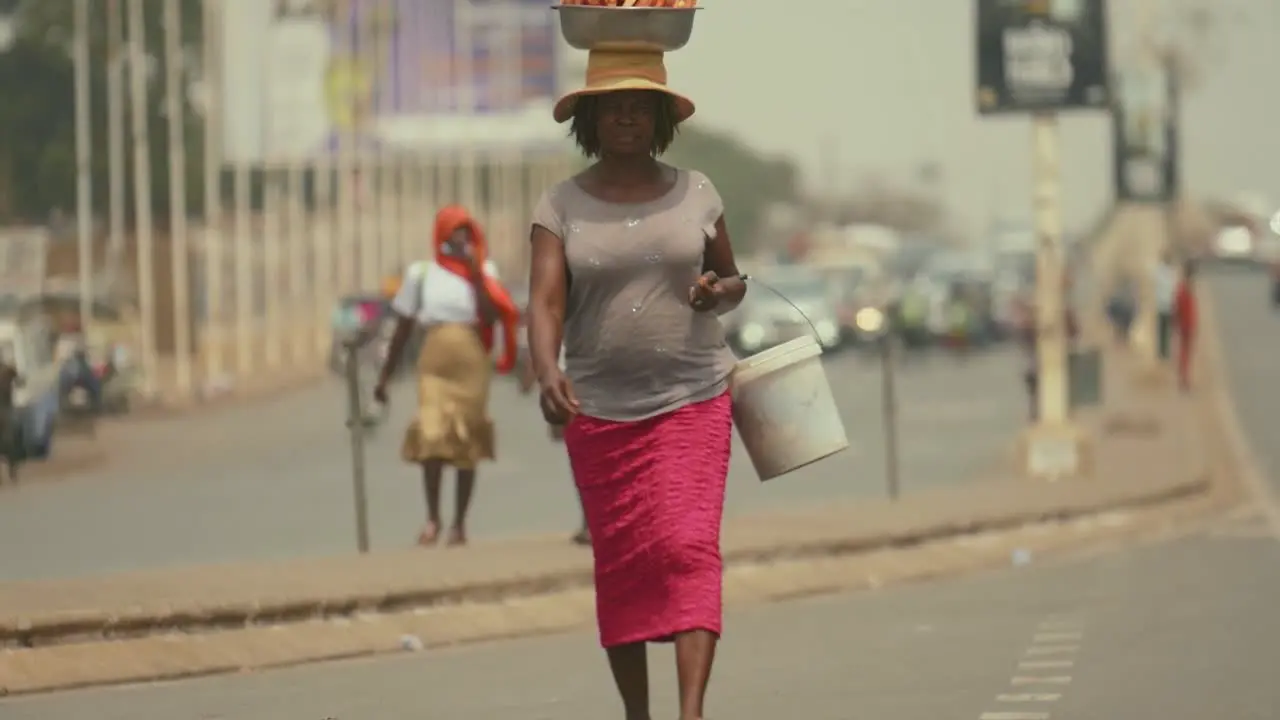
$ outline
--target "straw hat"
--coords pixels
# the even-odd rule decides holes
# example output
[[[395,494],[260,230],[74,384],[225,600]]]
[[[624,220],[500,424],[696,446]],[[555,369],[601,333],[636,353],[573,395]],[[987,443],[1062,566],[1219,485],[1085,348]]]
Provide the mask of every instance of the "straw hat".
[[[669,95],[675,101],[676,119],[680,123],[695,113],[695,104],[689,99],[667,87],[667,72],[662,51],[642,51],[591,50],[588,57],[585,86],[562,97],[554,107],[553,116],[557,123],[564,123],[571,119],[578,99],[584,96],[631,90],[651,90]]]

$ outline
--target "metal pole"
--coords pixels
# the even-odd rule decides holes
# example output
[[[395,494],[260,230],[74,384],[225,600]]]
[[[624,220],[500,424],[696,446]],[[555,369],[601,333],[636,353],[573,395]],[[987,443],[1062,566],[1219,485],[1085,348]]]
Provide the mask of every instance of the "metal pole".
[[[238,158],[235,164],[233,182],[234,244],[234,282],[235,304],[234,341],[237,373],[246,380],[254,370],[256,357],[252,343],[253,321],[255,312],[253,286],[254,273],[251,259],[253,230],[252,221],[252,179],[250,162],[244,158]]]
[[[265,281],[265,344],[266,366],[271,370],[279,369],[283,363],[282,353],[283,337],[283,321],[281,309],[282,301],[281,254],[283,222],[280,206],[283,192],[279,168],[270,155],[264,167],[263,234],[263,253],[262,270]]]
[[[1138,241],[1128,244],[1132,271],[1137,273],[1136,284],[1139,292],[1137,313],[1131,331],[1131,343],[1139,359],[1139,366],[1144,370],[1154,367],[1157,359],[1155,336],[1158,320],[1154,283],[1154,270],[1158,261],[1160,243]],[[1154,0],[1138,0],[1136,5],[1138,41],[1137,45],[1138,55],[1136,63],[1141,81],[1145,82],[1156,75],[1161,64],[1156,37],[1158,10]],[[1154,116],[1150,120],[1155,123],[1154,107],[1146,107],[1147,111]],[[1144,100],[1150,98],[1144,94]]]
[[[456,113],[470,121],[477,113],[476,80],[474,61],[474,29],[471,0],[454,0],[454,33],[456,48],[454,86],[458,94],[455,100],[457,104]],[[474,213],[478,212],[477,204],[478,159],[474,141],[468,140],[462,150],[460,168],[460,191],[458,201]]]
[[[127,39],[130,50],[129,57],[131,113],[134,157],[136,246],[139,299],[141,322],[141,363],[143,370],[142,386],[145,396],[154,396],[157,390],[158,356],[155,337],[156,327],[156,314],[153,223],[152,217],[150,157],[148,136],[146,38],[145,33],[143,0],[129,0],[127,7]]]
[[[311,346],[310,337],[315,333],[309,325],[316,317],[307,307],[306,289],[308,270],[307,257],[309,253],[307,239],[307,219],[305,181],[307,172],[301,157],[292,157],[287,175],[288,179],[289,216],[287,220],[288,232],[288,317],[289,330],[292,336],[291,359],[297,365],[308,366],[313,357],[307,349]]]
[[[887,493],[890,500],[897,500],[900,496],[900,477],[898,423],[898,410],[896,392],[896,372],[892,340],[892,333],[887,327],[879,341],[881,353],[883,418],[884,430]]]
[[[179,398],[190,399],[193,388],[191,346],[192,333],[190,300],[189,249],[187,230],[184,88],[181,28],[181,3],[166,1],[163,5],[163,29],[166,72],[165,103],[168,125],[168,138],[171,238],[170,250],[172,281],[172,303],[174,320],[176,387]]]
[[[356,277],[357,289],[368,292],[377,288],[380,279],[376,268],[378,259],[378,209],[376,203],[381,199],[376,191],[379,149],[373,133],[376,126],[376,90],[366,98],[358,98],[354,115],[357,143],[355,156],[357,179],[355,185],[357,242],[356,255],[359,271]],[[376,37],[372,48],[364,48],[372,24],[369,17],[371,10],[377,12],[371,2],[354,6],[354,31],[355,49],[352,57],[362,57],[362,52],[368,50],[375,58],[370,74],[381,75],[377,63],[383,59],[376,56]],[[376,79],[370,78],[371,83],[376,89]]]
[[[125,254],[126,178],[125,142],[124,61],[123,20],[118,0],[108,0],[107,11],[108,60],[107,75],[107,96],[108,186],[109,195],[108,216],[109,234],[107,258],[105,264],[108,277],[113,282],[121,271]]]
[[[359,381],[359,344],[354,341],[345,344],[346,356],[346,378],[348,394],[348,424],[352,454],[352,472],[356,528],[358,549],[361,554],[367,553],[370,546],[368,520],[365,455],[365,434],[363,403]]]
[[[89,0],[76,0],[74,12],[75,53],[75,139],[77,163],[77,217],[78,249],[79,303],[81,332],[86,334],[92,322],[92,277],[93,259],[92,236],[92,206],[89,55]]]
[[[205,103],[203,164],[204,178],[204,221],[205,227],[203,247],[206,300],[205,320],[200,343],[206,365],[206,379],[217,382],[225,373],[224,362],[226,302],[224,296],[226,261],[226,244],[224,240],[221,181],[222,107],[222,37],[217,0],[203,0],[203,51]]]
[[[1037,305],[1037,347],[1039,382],[1039,421],[1045,425],[1063,425],[1068,419],[1066,361],[1066,321],[1064,303],[1064,272],[1061,241],[1062,235],[1060,159],[1060,136],[1056,116],[1049,114],[1039,114],[1032,119],[1033,148],[1034,215],[1038,240],[1036,285]]]
[[[356,269],[359,231],[357,213],[358,207],[355,172],[357,166],[353,151],[356,138],[353,124],[340,128],[338,135],[337,161],[336,216],[335,264],[336,279],[335,286],[338,294],[354,292],[358,284],[358,277]],[[354,123],[355,111],[354,105],[348,118],[349,123]]]
[[[335,209],[333,187],[333,163],[327,147],[321,151],[315,166],[315,195],[316,199],[315,216],[317,223],[315,227],[314,278],[312,282],[314,307],[316,311],[313,315],[315,332],[314,343],[317,352],[324,356],[329,352],[329,326],[327,322],[330,311],[336,301],[334,249],[335,225]]]
[[[401,268],[411,261],[421,240],[422,230],[415,231],[413,217],[417,207],[425,201],[418,157],[416,153],[402,156],[397,159],[396,206],[397,228],[397,247],[395,268]]]

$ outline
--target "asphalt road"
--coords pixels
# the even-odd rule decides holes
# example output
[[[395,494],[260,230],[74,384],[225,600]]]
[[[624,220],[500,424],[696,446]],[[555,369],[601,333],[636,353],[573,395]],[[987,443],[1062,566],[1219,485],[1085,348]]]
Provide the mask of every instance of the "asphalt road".
[[[1257,460],[1276,492],[1280,493],[1280,381],[1280,313],[1280,309],[1271,306],[1270,283],[1267,273],[1261,269],[1238,267],[1206,268],[1203,277],[1212,291],[1224,347],[1224,354],[1237,410]]]
[[[336,382],[271,402],[110,430],[119,458],[109,467],[60,482],[33,483],[0,492],[0,581],[109,573],[128,569],[343,553],[355,550],[350,451],[344,426],[344,393]],[[973,480],[994,466],[1022,424],[1026,405],[1019,379],[1022,360],[1014,350],[1003,350],[960,362],[941,356],[903,368],[899,374],[902,491],[907,494],[935,486]],[[490,407],[498,427],[498,461],[483,467],[469,527],[474,538],[569,532],[577,525],[578,513],[563,448],[550,442],[534,403],[504,381],[496,387]],[[735,452],[726,512],[730,515],[885,494],[880,364],[851,354],[829,360],[828,374],[854,448],[786,478],[761,487],[740,447]],[[399,441],[412,404],[412,389],[399,389],[389,424],[372,439],[368,454],[370,514],[374,547],[411,544],[423,519],[423,503],[415,469],[398,461]]]
[[[1280,626],[1274,611],[1280,592],[1280,543],[1261,534],[1230,534],[1223,532],[1081,560],[1030,565],[941,584],[911,586],[757,608],[729,615],[709,702],[709,718],[845,720],[1056,720],[1106,718],[1145,720],[1274,720],[1280,704],[1275,668],[1280,666]],[[458,720],[591,720],[621,717],[594,633],[581,633],[262,673],[129,688],[86,691],[0,702],[0,715],[7,720],[279,720],[452,718]],[[670,647],[652,650],[655,718],[674,717],[674,677]]]

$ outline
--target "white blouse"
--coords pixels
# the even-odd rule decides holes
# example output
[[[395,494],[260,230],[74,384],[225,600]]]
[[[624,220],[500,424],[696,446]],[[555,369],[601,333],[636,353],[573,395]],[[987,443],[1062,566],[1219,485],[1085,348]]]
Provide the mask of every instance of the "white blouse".
[[[474,289],[468,280],[446,269],[433,260],[413,264],[406,271],[400,288],[390,306],[400,316],[412,318],[422,325],[445,323],[475,323],[477,316],[477,307]],[[486,259],[482,272],[491,277],[498,279],[497,266],[491,261]]]

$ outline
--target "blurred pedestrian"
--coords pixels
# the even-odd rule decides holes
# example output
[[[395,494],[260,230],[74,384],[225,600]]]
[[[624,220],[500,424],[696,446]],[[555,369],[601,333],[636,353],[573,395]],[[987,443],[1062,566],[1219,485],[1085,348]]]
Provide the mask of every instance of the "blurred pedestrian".
[[[671,144],[679,124],[693,113],[693,103],[665,88],[666,72],[661,53],[592,51],[587,64],[588,88],[570,93],[555,108],[556,120],[568,123],[579,147],[595,164],[546,191],[533,214],[530,337],[544,415],[549,422],[565,425],[565,442],[591,534],[599,632],[628,720],[650,718],[646,642],[675,642],[681,720],[699,720],[722,625],[720,532],[732,429],[729,381],[735,362],[717,315],[735,308],[746,293],[724,225],[722,200],[712,182],[700,172],[674,168],[656,160]],[[566,370],[556,362],[563,342]]]
[[[455,512],[447,543],[454,546],[466,543],[466,519],[474,489],[478,462],[494,458],[493,428],[487,412],[492,366],[495,324],[503,329],[503,355],[497,367],[503,374],[514,370],[519,311],[499,281],[496,267],[488,258],[487,243],[478,223],[462,207],[450,206],[439,211],[434,227],[435,259],[410,266],[391,305],[398,318],[375,390],[375,399],[388,402],[387,385],[417,324],[425,329],[417,363],[418,409],[403,441],[401,455],[405,461],[421,465],[427,506],[427,522],[417,541],[424,546],[436,544],[441,530],[440,497],[444,466],[454,467],[457,477]]]
[[[1107,304],[1107,314],[1114,330],[1116,341],[1123,346],[1128,344],[1137,304],[1136,293],[1132,278],[1126,275],[1119,282],[1113,290]]]
[[[1155,270],[1153,280],[1155,298],[1157,310],[1157,340],[1158,356],[1163,360],[1169,360],[1171,351],[1171,341],[1174,329],[1173,322],[1174,307],[1179,281],[1179,271],[1170,252],[1165,252]]]
[[[1177,369],[1180,388],[1185,392],[1190,390],[1190,376],[1193,348],[1198,329],[1198,302],[1195,289],[1195,265],[1190,259],[1183,264],[1181,277],[1176,290],[1174,310],[1179,343],[1178,348]]]

